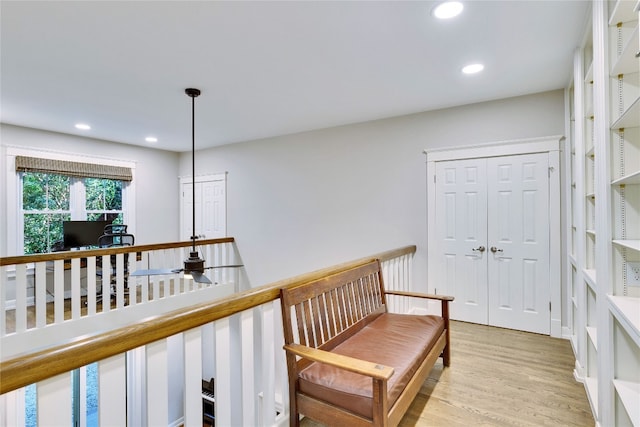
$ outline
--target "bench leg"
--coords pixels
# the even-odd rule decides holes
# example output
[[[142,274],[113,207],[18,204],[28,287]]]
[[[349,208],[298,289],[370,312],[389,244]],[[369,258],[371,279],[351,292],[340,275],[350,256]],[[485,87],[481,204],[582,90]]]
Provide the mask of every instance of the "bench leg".
[[[297,407],[296,393],[295,388],[295,384],[290,383],[290,391],[290,399],[290,427],[300,427],[300,418]]]
[[[441,302],[442,316],[444,320],[445,324],[446,332],[446,344],[444,348],[442,354],[443,360],[443,364],[446,368],[450,366],[450,333],[449,310],[449,306],[448,301],[443,300]]]

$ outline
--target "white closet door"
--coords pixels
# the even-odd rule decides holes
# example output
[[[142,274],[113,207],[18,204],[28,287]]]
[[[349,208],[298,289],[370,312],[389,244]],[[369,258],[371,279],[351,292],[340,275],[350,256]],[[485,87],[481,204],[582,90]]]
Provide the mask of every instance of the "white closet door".
[[[195,234],[201,238],[211,239],[225,237],[226,235],[226,182],[224,174],[211,176],[197,177],[195,184]],[[181,180],[182,190],[181,239],[185,240],[189,240],[192,235],[193,212],[192,199],[193,192],[191,178],[186,178]]]
[[[549,169],[547,153],[532,154],[491,158],[487,159],[488,199],[488,252],[489,324],[497,326],[545,334],[550,333],[549,247]]]
[[[486,159],[463,160],[440,162],[436,163],[436,237],[438,250],[435,255],[438,259],[430,260],[430,264],[438,271],[437,292],[455,296],[455,300],[451,305],[451,318],[478,323],[487,324],[487,264],[486,259],[487,225]]]

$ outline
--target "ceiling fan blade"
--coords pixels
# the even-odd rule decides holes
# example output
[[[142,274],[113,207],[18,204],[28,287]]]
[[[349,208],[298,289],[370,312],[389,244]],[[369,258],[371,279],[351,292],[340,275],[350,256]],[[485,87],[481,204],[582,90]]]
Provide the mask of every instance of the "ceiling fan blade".
[[[198,283],[210,284],[212,283],[210,279],[203,274],[203,273],[195,271],[190,272],[190,273],[193,278],[194,281]]]
[[[214,266],[204,267],[204,269],[212,269],[231,268],[236,268],[243,267],[243,264],[232,264],[228,265],[220,265]]]
[[[176,269],[159,269],[137,270],[128,274],[131,276],[140,276],[163,275],[167,275],[179,273],[183,271],[180,267]]]

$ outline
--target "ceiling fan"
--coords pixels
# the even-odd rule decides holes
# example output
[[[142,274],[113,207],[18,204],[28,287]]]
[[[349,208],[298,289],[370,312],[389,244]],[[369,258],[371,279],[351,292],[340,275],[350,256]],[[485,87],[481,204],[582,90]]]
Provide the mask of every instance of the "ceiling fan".
[[[129,274],[133,276],[167,275],[184,272],[186,278],[189,274],[195,282],[208,284],[212,283],[210,279],[204,275],[204,269],[231,268],[242,267],[242,264],[222,265],[216,266],[204,267],[205,260],[200,257],[196,248],[195,223],[195,122],[195,98],[201,94],[201,90],[194,88],[186,88],[185,92],[192,100],[192,191],[192,245],[189,257],[185,260],[182,268],[164,269],[157,269],[137,270]]]

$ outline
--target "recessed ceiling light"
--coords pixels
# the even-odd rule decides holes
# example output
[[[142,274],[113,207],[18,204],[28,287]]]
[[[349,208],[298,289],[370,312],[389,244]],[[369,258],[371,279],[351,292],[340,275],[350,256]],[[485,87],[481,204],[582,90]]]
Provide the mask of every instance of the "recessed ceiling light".
[[[462,67],[462,72],[466,74],[474,74],[479,72],[483,70],[484,69],[484,65],[477,63],[476,64],[472,64],[468,65],[463,68]]]
[[[447,19],[452,18],[460,14],[464,7],[462,3],[455,1],[449,1],[440,4],[434,8],[432,12],[434,16],[440,19]]]
[[[82,130],[90,130],[91,128],[91,126],[87,124],[81,123],[77,123],[76,125],[75,123],[75,128]]]
[[[145,141],[150,143],[154,143],[158,141],[159,140],[155,137],[149,136],[145,138]]]

